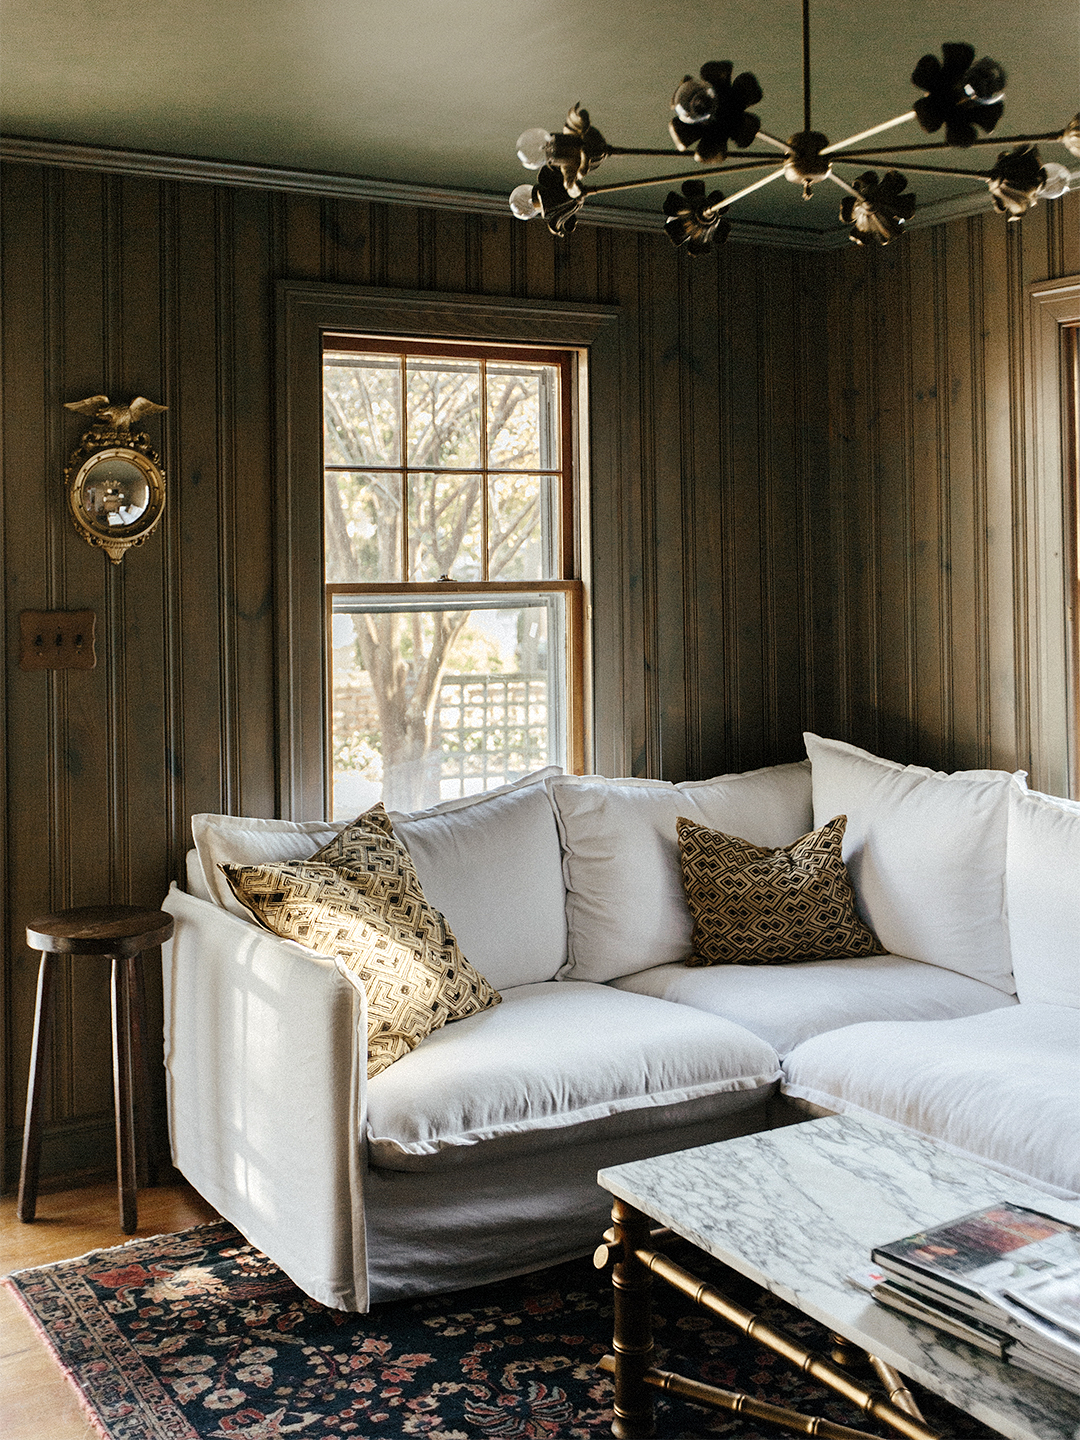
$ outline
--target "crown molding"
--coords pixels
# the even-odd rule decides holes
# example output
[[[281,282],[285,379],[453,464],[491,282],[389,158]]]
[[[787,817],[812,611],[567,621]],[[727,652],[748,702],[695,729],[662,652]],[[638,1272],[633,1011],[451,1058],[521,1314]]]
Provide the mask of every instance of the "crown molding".
[[[353,199],[506,217],[507,203],[505,195],[329,172],[322,172],[7,135],[0,136],[0,159],[77,169],[270,190],[332,198]],[[829,251],[847,247],[850,234],[845,226],[822,229],[733,219],[730,242],[808,251]],[[980,190],[928,204],[918,209],[906,229],[922,228],[954,219],[987,212],[986,193]],[[578,223],[639,231],[658,231],[660,219],[640,209],[598,204],[580,214]]]

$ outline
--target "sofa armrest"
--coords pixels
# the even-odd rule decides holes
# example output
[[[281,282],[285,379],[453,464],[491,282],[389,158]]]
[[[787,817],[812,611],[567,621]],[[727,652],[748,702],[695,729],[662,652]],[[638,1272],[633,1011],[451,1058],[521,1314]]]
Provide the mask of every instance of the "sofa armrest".
[[[366,1083],[366,1006],[364,996],[335,961],[277,937],[211,903],[185,894],[174,885],[163,906],[176,919],[174,937],[163,949],[168,1110],[174,1162],[198,1191],[307,1293],[329,1307],[364,1311],[368,1305],[363,1197],[363,1118]]]

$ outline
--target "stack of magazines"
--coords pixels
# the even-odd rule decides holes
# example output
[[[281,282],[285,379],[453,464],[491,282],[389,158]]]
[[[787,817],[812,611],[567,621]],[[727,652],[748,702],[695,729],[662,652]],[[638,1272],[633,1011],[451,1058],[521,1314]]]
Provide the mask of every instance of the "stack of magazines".
[[[1080,1227],[1010,1203],[1001,1203],[873,1250],[872,1294],[877,1301],[958,1337],[1013,1364],[1080,1394]]]

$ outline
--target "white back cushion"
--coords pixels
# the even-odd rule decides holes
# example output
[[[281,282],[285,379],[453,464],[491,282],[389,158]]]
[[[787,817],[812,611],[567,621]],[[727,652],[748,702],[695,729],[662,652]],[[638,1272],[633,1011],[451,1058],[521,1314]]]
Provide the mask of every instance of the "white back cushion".
[[[1080,803],[1048,797],[1014,784],[1009,790],[1009,822],[1006,867],[1006,887],[1013,968],[1019,1000],[1080,1008]]]
[[[306,859],[340,832],[346,822],[311,821],[303,822],[201,813],[192,817],[192,832],[206,890],[216,903],[242,918],[251,920],[250,914],[235,897],[218,866],[224,864],[250,865],[270,861]]]
[[[1015,993],[1005,911],[1005,862],[1010,775],[1004,771],[976,770],[949,774],[887,761],[846,743],[804,735],[812,766],[814,824],[818,827],[839,813],[848,816],[843,851],[861,913],[888,952],[955,970],[1011,994]]]
[[[466,958],[499,990],[552,979],[566,960],[566,913],[558,834],[543,779],[562,772],[555,766],[510,786],[412,815],[390,813],[395,831],[411,853],[426,899],[445,916]]]
[[[767,847],[786,846],[812,828],[809,766],[800,762],[702,781],[677,784],[653,780],[566,776],[547,781],[563,848],[563,872],[567,894],[568,954],[562,977],[602,982],[688,957],[691,952],[692,921],[683,892],[676,827],[679,816]]]

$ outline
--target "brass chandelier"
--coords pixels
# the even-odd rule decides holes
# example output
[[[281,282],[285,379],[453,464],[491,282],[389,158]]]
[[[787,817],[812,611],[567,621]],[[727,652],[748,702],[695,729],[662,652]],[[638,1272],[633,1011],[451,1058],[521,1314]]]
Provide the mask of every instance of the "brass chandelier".
[[[1065,193],[1073,176],[1064,164],[1042,161],[1037,143],[1055,141],[1080,160],[1080,113],[1063,130],[988,139],[1002,115],[1006,76],[1001,66],[965,43],[945,43],[941,55],[923,55],[910,78],[922,94],[908,112],[834,143],[812,128],[808,0],[802,0],[803,129],[785,141],[766,132],[750,107],[761,101],[764,93],[752,72],[734,75],[731,61],[708,62],[695,77],[687,75],[673,93],[669,128],[676,150],[631,148],[609,144],[580,106],[571,107],[561,134],[538,127],[524,131],[517,143],[518,158],[527,169],[539,171],[535,183],[518,186],[510,196],[510,210],[522,220],[541,216],[554,236],[568,236],[588,198],[646,186],[678,183],[688,172],[596,185],[584,180],[609,156],[693,155],[699,176],[768,169],[768,173],[728,195],[708,190],[702,179],[690,178],[664,199],[665,229],[671,241],[694,254],[703,254],[730,235],[729,209],[738,201],[781,178],[799,184],[808,199],[816,183],[828,180],[845,192],[839,215],[856,244],[896,239],[916,209],[916,200],[898,166],[911,173],[984,181],[996,211],[1016,221],[1040,199],[1054,199]],[[962,169],[923,163],[925,152],[1003,145],[991,170]],[[944,128],[945,140],[865,149],[861,143],[912,120],[930,135]],[[835,171],[838,164],[864,166],[868,163],[890,164],[883,174],[868,168],[848,182]],[[773,148],[766,152],[747,149],[756,141]],[[747,153],[729,164],[732,146]]]

